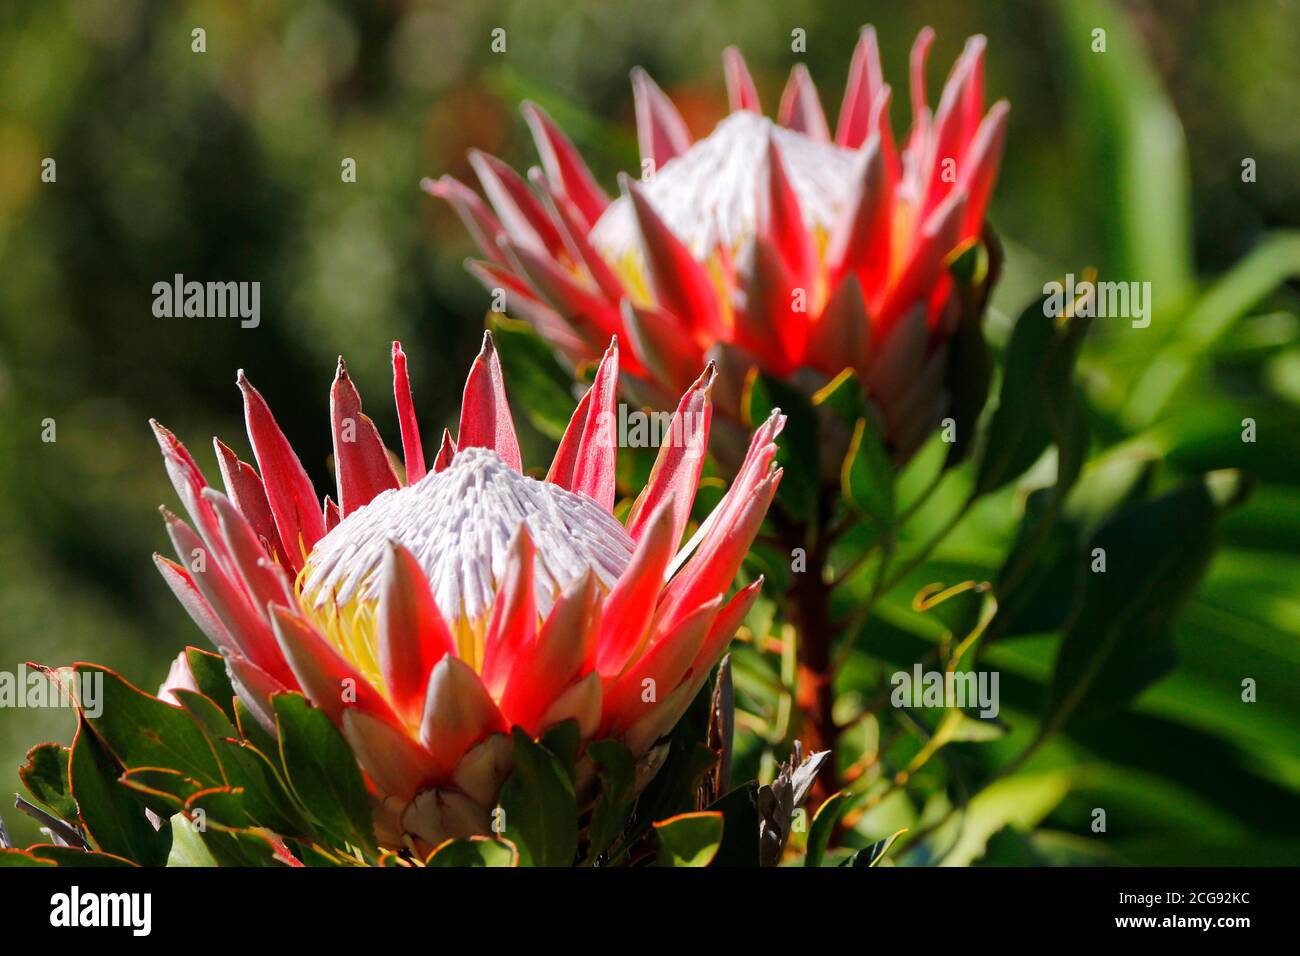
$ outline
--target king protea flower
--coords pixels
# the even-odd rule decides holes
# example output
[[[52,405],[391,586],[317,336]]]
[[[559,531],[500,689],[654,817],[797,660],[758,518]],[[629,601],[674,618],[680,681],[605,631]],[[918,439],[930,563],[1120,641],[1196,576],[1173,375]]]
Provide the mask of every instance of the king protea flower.
[[[719,365],[718,409],[735,422],[745,375],[753,368],[814,388],[849,367],[857,371],[879,413],[888,439],[900,457],[917,446],[944,414],[946,345],[962,310],[946,265],[980,235],[1004,143],[1008,106],[1001,101],[984,113],[984,37],[972,37],[950,74],[935,112],[927,104],[924,67],[935,34],[926,28],[911,53],[912,128],[898,149],[889,122],[891,88],[883,82],[875,32],[868,26],[857,44],[833,135],[806,67],[794,66],[774,121],[763,116],[754,84],[737,49],[724,55],[731,111],[707,137],[695,142],[674,105],[642,70],[632,72],[643,178],[620,177],[621,196],[611,201],[560,129],[533,103],[522,106],[543,164],[525,180],[498,159],[475,151],[469,158],[492,208],[451,176],[422,184],[454,206],[487,258],[469,266],[488,288],[505,290],[510,312],[528,320],[571,365],[594,359],[614,332],[631,344],[624,361],[636,396],[664,403],[684,389],[707,357]]]
[[[622,524],[614,516],[618,350],[612,343],[565,433],[545,481],[525,475],[495,347],[488,334],[467,378],[457,436],[444,431],[438,452],[426,467],[403,351],[394,342],[392,367],[406,474],[400,478],[341,360],[330,395],[337,497],[321,499],[261,395],[240,372],[247,428],[257,469],[214,441],[225,493],[209,486],[192,457],[170,431],[154,425],[172,482],[194,524],[163,511],[180,563],[155,556],[162,575],[200,628],[223,653],[242,699],[271,728],[270,694],[299,690],[339,726],[374,791],[380,840],[389,846],[436,845],[446,838],[488,833],[490,810],[511,764],[507,731],[517,726],[536,736],[562,721],[576,719],[584,740],[599,736],[621,740],[640,759],[645,780],[655,771],[654,744],[676,723],[758,595],[761,579],[726,597],[782,477],[772,461],[784,419],[776,413],[755,432],[746,461],[727,495],[680,550],[699,479],[711,413],[712,366],[690,385],[677,408],[679,442],[661,446],[651,477]]]

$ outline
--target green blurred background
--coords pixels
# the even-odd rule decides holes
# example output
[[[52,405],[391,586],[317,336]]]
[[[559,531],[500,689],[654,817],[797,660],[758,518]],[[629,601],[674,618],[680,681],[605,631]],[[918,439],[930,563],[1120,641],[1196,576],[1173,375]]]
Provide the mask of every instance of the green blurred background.
[[[993,337],[1048,278],[1095,264],[1106,277],[1153,281],[1158,321],[1148,337],[1099,330],[1083,366],[1103,444],[1138,428],[1123,405],[1158,348],[1188,357],[1189,383],[1154,411],[1174,471],[1240,466],[1263,480],[1250,504],[1226,522],[1225,547],[1179,629],[1181,667],[1116,721],[1077,735],[1044,759],[1070,768],[1068,792],[1024,815],[1027,826],[1054,812],[1065,832],[1090,806],[1111,806],[1121,858],[1154,862],[1295,862],[1300,841],[1300,325],[1294,240],[1264,247],[1227,319],[1178,338],[1198,292],[1300,217],[1300,8],[1284,0],[1137,2],[1126,4],[921,0],[911,3],[519,0],[515,2],[150,2],[146,0],[20,0],[0,8],[0,670],[92,659],[151,689],[182,646],[203,641],[151,567],[150,552],[168,549],[156,504],[176,505],[146,420],[155,416],[177,433],[216,481],[209,439],[217,434],[249,460],[234,370],[244,368],[266,397],[320,489],[330,486],[327,390],[342,352],[383,435],[397,440],[387,356],[392,338],[405,343],[426,443],[455,418],[463,375],[477,349],[488,297],[460,264],[472,251],[458,220],[417,188],[420,177],[448,172],[471,181],[465,149],[482,147],[521,168],[538,162],[516,106],[525,97],[541,102],[570,134],[607,187],[637,160],[628,69],[642,64],[675,99],[698,136],[726,109],[719,53],[730,42],[743,48],[770,111],[792,63],[806,61],[833,119],[859,25],[876,24],[901,130],[908,48],[924,24],[939,31],[929,70],[931,99],[968,34],[988,35],[988,95],[1012,101],[1010,140],[990,218],[1008,246],[1007,274],[994,299]],[[155,319],[151,286],[178,273],[189,279],[261,282],[261,327],[243,330],[235,319]],[[0,791],[20,789],[15,771],[29,745],[72,733],[64,711],[0,710]],[[966,547],[995,569],[1011,525]],[[1256,706],[1234,699],[1241,675],[1267,681]],[[0,810],[19,845],[37,835],[6,803]],[[1247,414],[1259,420],[1260,444],[1242,446],[1239,422]],[[1108,53],[1090,53],[1091,29],[1107,29]],[[791,29],[807,31],[807,54],[790,53]],[[43,158],[57,160],[57,183],[40,182]],[[489,51],[493,28],[506,29],[507,52]],[[341,182],[340,163],[355,158],[357,182]],[[206,53],[191,52],[193,28],[206,30]],[[44,419],[56,420],[57,442],[40,441]],[[1241,181],[1245,157],[1256,160],[1256,182]],[[1150,743],[1120,753],[1115,739]]]

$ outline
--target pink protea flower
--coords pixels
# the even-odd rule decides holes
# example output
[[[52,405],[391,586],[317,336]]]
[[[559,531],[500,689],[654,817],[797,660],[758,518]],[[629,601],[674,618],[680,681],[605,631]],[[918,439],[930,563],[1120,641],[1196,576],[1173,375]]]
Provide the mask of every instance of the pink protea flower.
[[[935,112],[927,105],[924,70],[934,34],[928,27],[918,36],[911,57],[912,129],[898,149],[889,122],[891,87],[884,84],[874,29],[867,27],[857,44],[833,137],[808,70],[797,64],[783,93],[776,123],[762,116],[756,88],[737,49],[724,55],[731,111],[706,138],[694,142],[678,110],[640,69],[632,73],[644,181],[620,176],[621,197],[610,201],[569,140],[537,105],[522,107],[543,163],[528,174],[534,189],[499,159],[476,152],[469,157],[492,208],[451,176],[422,185],[453,205],[486,256],[469,267],[488,288],[506,290],[509,311],[529,321],[571,365],[593,359],[612,333],[631,343],[625,361],[635,396],[662,403],[685,388],[706,357],[719,365],[718,409],[735,422],[744,378],[752,367],[814,388],[846,368],[856,369],[879,413],[888,439],[900,457],[917,446],[945,412],[945,347],[963,307],[945,266],[980,236],[1004,143],[1008,106],[1003,100],[984,113],[984,37],[972,37],[950,74]]]
[[[215,440],[225,493],[208,486],[193,458],[170,432],[154,424],[169,474],[193,524],[163,511],[180,563],[155,555],[158,569],[195,621],[223,653],[242,698],[271,727],[269,695],[298,689],[329,715],[348,740],[374,791],[380,840],[393,847],[488,832],[490,810],[510,765],[507,731],[516,725],[537,736],[559,722],[576,718],[583,738],[618,738],[640,759],[645,780],[655,771],[652,746],[677,722],[757,596],[761,580],[725,597],[782,477],[772,461],[784,419],[776,413],[754,433],[749,454],[730,491],[680,551],[699,477],[711,414],[712,366],[693,382],[677,407],[676,433],[692,439],[661,446],[651,477],[622,524],[614,517],[618,349],[612,343],[570,422],[545,481],[524,474],[500,366],[489,334],[468,376],[456,441],[446,431],[430,467],[426,468],[402,349],[393,343],[394,386],[405,462],[405,482],[398,476],[341,360],[330,396],[338,500],[320,499],[262,397],[240,372],[247,426],[258,469]]]

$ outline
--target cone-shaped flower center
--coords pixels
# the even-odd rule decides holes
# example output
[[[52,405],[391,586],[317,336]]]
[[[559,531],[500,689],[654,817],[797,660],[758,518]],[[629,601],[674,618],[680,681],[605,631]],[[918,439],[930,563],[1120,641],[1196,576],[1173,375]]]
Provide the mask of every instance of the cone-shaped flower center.
[[[643,184],[644,193],[671,231],[702,261],[719,245],[735,253],[756,230],[759,197],[765,190],[767,138],[774,140],[807,225],[814,234],[827,235],[849,198],[854,180],[855,151],[819,141],[749,111],[739,111],[724,118],[707,137],[696,142],[683,154],[669,161]],[[603,256],[616,266],[638,252],[638,236],[628,197],[614,200],[594,227],[590,239]]]
[[[578,581],[590,569],[606,588],[613,585],[629,563],[634,544],[620,523],[591,498],[521,474],[487,448],[467,448],[458,452],[444,471],[431,473],[412,486],[383,492],[349,515],[319,541],[308,557],[301,580],[301,603],[353,659],[368,657],[365,645],[373,642],[373,611],[379,595],[379,573],[389,540],[405,546],[424,570],[441,614],[460,640],[471,642],[480,637],[505,572],[511,545],[520,527],[526,525],[535,548],[535,594],[538,613],[546,615],[561,591]]]

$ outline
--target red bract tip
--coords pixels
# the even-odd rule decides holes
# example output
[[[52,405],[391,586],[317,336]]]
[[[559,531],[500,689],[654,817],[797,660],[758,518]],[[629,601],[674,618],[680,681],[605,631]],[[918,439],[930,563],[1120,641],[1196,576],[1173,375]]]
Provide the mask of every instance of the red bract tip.
[[[244,398],[246,426],[266,491],[268,500],[280,538],[284,545],[286,559],[295,572],[301,569],[303,558],[324,534],[323,520],[312,485],[298,457],[280,428],[262,396],[249,382],[241,368],[236,379]]]
[[[725,78],[730,106],[732,112],[745,110],[760,114],[762,112],[757,90],[742,53],[736,46],[729,46],[723,52]]]
[[[689,149],[693,140],[684,121],[674,105],[645,71],[638,67],[631,71],[639,144],[642,161],[651,160],[655,169],[661,168],[672,159]]]
[[[495,451],[509,466],[522,471],[522,460],[504,385],[499,359],[496,353],[490,331],[485,331],[481,351],[472,366],[464,388],[460,421],[456,444],[456,448],[485,447]]]
[[[392,362],[394,378],[394,393],[402,441],[407,485],[414,484],[424,477],[426,469],[423,451],[414,409],[407,367],[407,359],[399,341],[394,341],[392,347]]]

